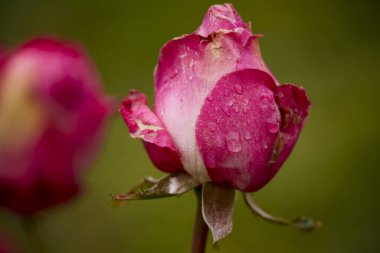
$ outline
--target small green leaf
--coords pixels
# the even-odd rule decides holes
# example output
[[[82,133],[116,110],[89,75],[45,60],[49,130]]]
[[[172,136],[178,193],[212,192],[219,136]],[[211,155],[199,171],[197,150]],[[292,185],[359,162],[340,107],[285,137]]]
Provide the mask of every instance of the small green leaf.
[[[208,182],[203,185],[202,196],[202,207],[203,217],[206,223],[210,229],[212,233],[213,239],[214,244],[220,240],[225,237],[232,231],[233,225],[232,219],[233,213],[233,209],[235,201],[235,190],[229,187],[219,184]]]
[[[125,194],[117,194],[112,196],[113,201],[121,201],[138,200],[160,198],[166,197],[177,196],[182,194],[194,188],[199,185],[189,174],[183,173],[178,173],[176,174],[170,174],[170,175],[160,179],[156,179],[151,177],[146,177],[127,193]]]

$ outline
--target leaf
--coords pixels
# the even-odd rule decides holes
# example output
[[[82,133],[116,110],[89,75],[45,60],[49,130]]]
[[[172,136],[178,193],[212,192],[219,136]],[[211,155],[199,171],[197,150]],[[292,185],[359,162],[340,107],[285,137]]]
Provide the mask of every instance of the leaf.
[[[314,220],[310,218],[303,216],[298,216],[292,219],[287,219],[280,217],[275,216],[263,210],[255,201],[249,193],[243,193],[243,196],[246,203],[249,208],[253,213],[253,214],[257,215],[263,219],[276,224],[282,225],[286,225],[291,226],[302,231],[312,231],[322,226],[322,222],[318,220]]]
[[[229,187],[219,184],[208,182],[203,185],[202,196],[202,207],[203,217],[206,223],[212,232],[213,240],[214,245],[218,241],[225,237],[232,231],[233,225],[232,219],[234,203],[235,203],[235,190]]]
[[[127,193],[125,194],[117,194],[112,196],[113,201],[121,201],[138,200],[159,198],[175,196],[180,195],[194,188],[199,185],[189,174],[185,173],[177,173],[175,174],[170,174],[170,175],[160,179],[156,179],[151,177],[146,177]]]

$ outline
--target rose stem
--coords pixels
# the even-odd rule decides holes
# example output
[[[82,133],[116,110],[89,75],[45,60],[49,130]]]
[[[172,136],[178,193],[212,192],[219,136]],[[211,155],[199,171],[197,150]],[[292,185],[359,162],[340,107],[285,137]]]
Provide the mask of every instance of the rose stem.
[[[192,248],[192,253],[204,253],[206,248],[208,230],[208,226],[207,225],[204,221],[202,213],[202,186],[199,186],[195,188],[195,192],[197,197],[197,211],[195,219],[193,235]]]
[[[43,253],[47,252],[45,245],[44,245],[38,232],[38,221],[36,217],[25,217],[23,218],[22,219],[22,224],[29,241],[29,250],[30,252]]]

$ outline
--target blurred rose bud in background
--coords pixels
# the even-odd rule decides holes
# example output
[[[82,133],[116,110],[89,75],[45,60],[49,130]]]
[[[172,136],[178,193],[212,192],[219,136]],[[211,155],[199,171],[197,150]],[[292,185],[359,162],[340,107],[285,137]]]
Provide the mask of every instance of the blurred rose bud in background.
[[[102,138],[106,121],[111,111],[113,101],[102,92],[100,81],[88,59],[79,46],[53,39],[39,38],[28,42],[7,55],[1,64],[1,55],[0,58],[0,205],[23,215],[30,215],[42,209],[68,200],[77,194],[80,187],[80,176],[87,167],[94,153],[99,146]]]
[[[0,70],[2,66],[5,59],[5,51],[0,44]]]
[[[0,253],[17,253],[21,252],[19,246],[13,233],[10,233],[7,229],[3,229],[3,227],[0,231]]]

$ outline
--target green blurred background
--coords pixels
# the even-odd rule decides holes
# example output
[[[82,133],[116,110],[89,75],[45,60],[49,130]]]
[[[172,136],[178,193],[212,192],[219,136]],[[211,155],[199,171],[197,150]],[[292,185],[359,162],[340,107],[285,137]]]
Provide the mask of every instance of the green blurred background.
[[[255,195],[258,202],[273,213],[289,217],[300,213],[320,219],[324,222],[323,228],[313,233],[301,233],[290,228],[275,226],[252,216],[239,195],[235,211],[233,233],[220,243],[220,253],[231,252],[380,252],[379,228],[380,224],[379,182],[380,168],[377,163],[379,136],[379,105],[380,37],[379,2],[367,0],[359,1],[300,1],[253,0],[249,1],[233,1],[234,5],[245,20],[252,21],[254,32],[266,34],[261,41],[262,55],[280,82],[291,82],[305,86],[313,103],[310,117],[293,154],[273,181]],[[54,35],[82,43],[95,61],[107,91],[122,98],[133,87],[146,93],[151,103],[153,99],[153,71],[160,47],[171,38],[195,30],[209,6],[219,1],[96,1],[92,0],[62,1],[0,0],[0,37],[4,45],[12,47],[35,35]],[[180,198],[135,202],[114,209],[110,202],[110,194],[123,192],[145,175],[161,175],[150,162],[140,142],[131,138],[120,116],[116,116],[110,125],[108,137],[104,147],[85,179],[86,188],[83,194],[72,202],[43,212],[37,231],[49,252],[189,252],[195,208],[195,198],[192,192]],[[8,223],[18,223],[8,218]],[[210,245],[208,251],[215,252]]]

